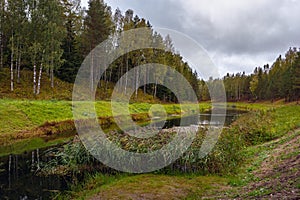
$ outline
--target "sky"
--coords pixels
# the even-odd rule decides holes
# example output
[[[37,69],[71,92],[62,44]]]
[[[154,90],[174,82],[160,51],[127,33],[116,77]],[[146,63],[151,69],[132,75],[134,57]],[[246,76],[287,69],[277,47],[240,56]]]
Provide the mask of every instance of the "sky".
[[[289,47],[300,47],[300,0],[232,0],[228,1],[224,0],[104,0],[114,10],[118,7],[123,13],[128,9],[132,9],[140,17],[150,21],[154,29],[157,27],[172,29],[188,35],[204,48],[215,65],[218,69],[221,76],[224,76],[227,72],[234,73],[245,71],[247,74],[252,73],[255,67],[262,66],[268,63],[272,64],[280,54],[283,56]],[[87,6],[87,0],[82,0],[82,4]],[[176,50],[181,51],[180,47],[175,45]]]

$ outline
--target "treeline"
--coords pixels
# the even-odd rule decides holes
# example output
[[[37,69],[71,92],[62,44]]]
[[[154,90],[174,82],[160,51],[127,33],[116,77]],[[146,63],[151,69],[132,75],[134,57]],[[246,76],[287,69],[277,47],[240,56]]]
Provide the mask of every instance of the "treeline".
[[[222,79],[214,79],[210,78],[207,82],[201,81],[199,85],[200,85],[201,93],[202,100],[209,100],[209,93],[206,85],[211,85],[212,87],[217,84],[224,83],[225,88],[228,101],[248,101],[265,100],[269,100],[273,101],[277,99],[285,99],[285,101],[298,101],[300,94],[300,49],[294,48],[290,48],[286,53],[284,57],[280,55],[272,65],[267,64],[262,67],[257,67],[251,75],[246,75],[245,72],[241,73],[233,74],[228,74]]]
[[[20,84],[22,77],[22,69],[28,69],[32,70],[32,85],[34,94],[38,96],[42,88],[41,83],[41,79],[44,74],[51,80],[51,87],[55,87],[54,76],[71,83],[75,81],[76,75],[84,59],[95,47],[108,38],[115,38],[115,44],[114,49],[118,45],[121,32],[132,29],[144,27],[148,28],[151,34],[149,39],[156,43],[160,44],[169,51],[149,50],[143,50],[129,53],[123,56],[116,61],[105,74],[98,85],[92,85],[91,88],[98,87],[103,89],[103,85],[105,85],[105,98],[110,95],[111,89],[111,83],[115,83],[127,72],[137,66],[144,63],[159,63],[171,66],[183,74],[193,87],[195,91],[199,91],[197,73],[192,70],[183,60],[179,53],[176,53],[170,37],[163,38],[159,33],[153,31],[150,22],[134,14],[133,10],[128,10],[123,14],[118,8],[114,13],[111,9],[103,0],[90,0],[88,9],[81,8],[80,0],[0,0],[0,8],[1,12],[0,21],[0,70],[5,67],[10,69],[10,90],[13,91],[16,84]],[[176,97],[164,87],[158,83],[145,86],[141,89],[146,93],[167,101],[176,101]],[[124,82],[124,86],[125,92],[128,86]]]
[[[163,37],[153,30],[150,22],[134,14],[133,10],[127,10],[124,14],[118,9],[113,12],[109,6],[102,0],[90,0],[88,9],[82,8],[79,0],[0,0],[0,70],[8,67],[10,78],[10,91],[14,91],[17,84],[21,88],[22,69],[28,69],[32,71],[32,91],[34,95],[39,95],[42,89],[41,80],[44,75],[50,80],[51,87],[55,87],[54,76],[73,84],[79,68],[85,57],[98,45],[105,40],[110,38],[113,42],[108,51],[114,50],[123,42],[120,38],[122,31],[145,27],[149,30],[148,40],[157,46],[161,46],[165,51],[157,49],[146,49],[134,51],[126,54],[117,59],[106,71],[103,76],[99,77],[100,81],[91,81],[90,89],[100,88],[102,99],[109,99],[114,86],[124,74],[137,66],[148,63],[158,63],[172,67],[182,74],[192,86],[200,101],[206,101],[210,99],[210,90],[218,90],[224,82],[228,101],[241,101],[272,100],[283,98],[287,101],[298,100],[300,91],[300,51],[296,48],[290,48],[284,57],[280,56],[272,65],[267,64],[262,67],[257,67],[252,75],[246,75],[245,73],[229,74],[220,79],[199,80],[197,73],[190,68],[173,46],[170,36]],[[153,84],[148,84],[140,88],[140,92],[135,92],[135,98],[139,94],[147,94],[165,101],[177,102],[175,95],[158,81]],[[132,88],[141,83],[146,83],[150,76],[158,76],[153,72],[142,72],[135,70],[135,81],[121,81],[122,92],[126,94],[127,88]],[[170,77],[167,70],[162,72],[168,82],[173,82],[180,91],[182,96],[187,96],[185,88]]]

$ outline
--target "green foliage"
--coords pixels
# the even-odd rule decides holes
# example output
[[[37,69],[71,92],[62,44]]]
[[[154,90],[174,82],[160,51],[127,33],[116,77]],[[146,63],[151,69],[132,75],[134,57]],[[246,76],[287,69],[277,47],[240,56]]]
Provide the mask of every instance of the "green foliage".
[[[88,153],[83,145],[79,142],[74,142],[63,146],[63,149],[57,148],[53,148],[48,150],[44,155],[50,158],[51,158],[49,162],[42,162],[40,165],[42,169],[40,173],[46,175],[57,174],[62,175],[66,175],[72,172],[72,174],[79,173],[80,173],[80,167],[83,165],[87,165],[92,163],[95,162],[95,158]]]
[[[230,129],[224,132],[211,153],[204,157],[201,156],[200,149],[207,130],[201,129],[198,133],[191,146],[183,156],[174,163],[167,167],[159,171],[159,173],[169,173],[173,174],[177,172],[191,172],[203,174],[222,174],[233,173],[240,163],[242,159],[240,152],[244,146],[244,142],[239,134],[234,134]],[[52,167],[51,168],[47,167],[44,169],[45,173],[52,173],[58,168],[63,168],[63,169],[76,172],[86,165],[91,166],[95,164],[95,161],[91,155],[87,152],[84,146],[80,143],[76,142],[65,145],[63,150],[55,154],[56,159],[47,165]],[[127,151],[133,152],[144,153],[156,151],[172,140],[175,134],[171,132],[162,132],[149,139],[139,139],[131,137],[125,133],[124,134],[118,133],[115,130],[107,133],[109,140],[116,144],[121,148]],[[127,162],[133,162],[137,164],[136,160],[131,160]],[[118,155],[118,159],[122,159],[122,155]],[[102,164],[96,162],[98,166]],[[108,168],[107,171],[111,171]]]

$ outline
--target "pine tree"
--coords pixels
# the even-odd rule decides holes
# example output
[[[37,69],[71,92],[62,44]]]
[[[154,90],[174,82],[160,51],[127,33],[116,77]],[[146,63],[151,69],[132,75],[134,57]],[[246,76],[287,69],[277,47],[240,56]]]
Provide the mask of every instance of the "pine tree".
[[[56,76],[65,81],[73,83],[75,80],[78,70],[81,65],[83,58],[80,54],[80,48],[79,44],[80,40],[83,18],[82,14],[83,10],[80,6],[80,1],[78,0],[72,1],[68,0],[64,0],[64,18],[65,16],[64,25],[66,28],[66,34],[62,44],[63,53],[62,58],[65,61],[61,67],[56,72]]]
[[[106,39],[107,39],[110,34],[112,31],[112,21],[110,9],[103,1],[104,0],[90,0],[89,3],[89,9],[87,10],[87,14],[84,20],[84,29],[82,45],[84,50],[82,55],[86,56],[89,53],[98,45]],[[95,69],[93,67],[94,63],[94,55],[91,55],[91,60],[90,79],[91,81],[90,86],[90,90],[94,92],[95,85],[94,87],[94,83],[96,79],[97,78]]]
[[[299,101],[300,95],[300,52],[297,52],[297,56],[295,61],[293,70],[292,75],[292,83],[293,95],[293,99],[297,101]]]
[[[3,46],[4,40],[4,33],[5,35],[4,31],[5,27],[4,29],[5,23],[4,24],[5,20],[5,0],[0,0],[0,69],[2,69],[4,65],[4,44]]]

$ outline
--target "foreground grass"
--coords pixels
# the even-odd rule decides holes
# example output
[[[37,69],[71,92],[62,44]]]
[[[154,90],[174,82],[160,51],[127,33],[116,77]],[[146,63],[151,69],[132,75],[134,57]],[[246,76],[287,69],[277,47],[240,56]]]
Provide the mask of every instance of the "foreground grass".
[[[169,175],[149,174],[137,175],[133,176],[129,175],[109,176],[99,174],[89,178],[86,185],[77,186],[76,190],[80,191],[76,193],[69,192],[69,195],[56,197],[59,199],[130,199],[159,199],[163,200],[174,199],[193,199],[200,196],[210,196],[216,192],[224,189],[224,185],[226,185],[227,180],[224,178],[213,176],[182,175],[173,176]],[[97,196],[93,195],[97,194]]]
[[[208,176],[198,175],[185,175],[180,173],[176,175],[149,174],[137,175],[127,175],[109,176],[98,174],[89,178],[82,184],[73,186],[70,192],[58,197],[58,199],[168,199],[242,199],[265,198],[300,198],[299,194],[300,172],[299,152],[300,144],[300,130],[292,131],[300,127],[300,106],[294,103],[289,105],[252,104],[250,108],[257,111],[244,115],[233,124],[230,130],[234,132],[238,130],[245,140],[252,137],[256,138],[245,142],[245,147],[241,152],[244,158],[240,166],[237,166],[235,173],[225,174],[212,174]]]

